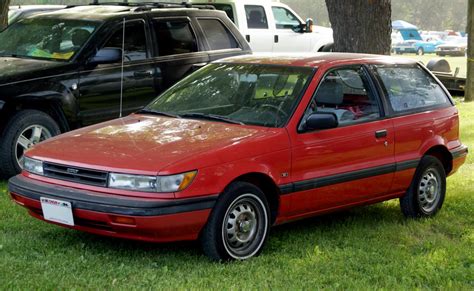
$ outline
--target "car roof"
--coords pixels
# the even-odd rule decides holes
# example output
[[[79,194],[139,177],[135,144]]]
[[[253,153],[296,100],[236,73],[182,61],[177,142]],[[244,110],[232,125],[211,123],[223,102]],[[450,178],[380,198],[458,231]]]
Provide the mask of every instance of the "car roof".
[[[277,65],[303,67],[318,67],[324,65],[351,64],[351,63],[364,64],[400,64],[415,65],[417,61],[410,59],[381,55],[352,53],[316,53],[304,54],[298,53],[300,54],[256,54],[232,57],[215,61],[215,63],[243,63],[254,64]]]
[[[46,9],[44,10],[57,9],[63,9],[67,7],[66,5],[11,5],[13,6],[9,6],[9,10],[39,10]]]

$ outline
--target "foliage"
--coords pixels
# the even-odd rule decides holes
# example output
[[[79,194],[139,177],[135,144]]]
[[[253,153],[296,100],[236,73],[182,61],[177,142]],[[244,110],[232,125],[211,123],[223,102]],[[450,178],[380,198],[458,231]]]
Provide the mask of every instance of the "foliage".
[[[424,289],[473,290],[474,286],[474,186],[474,156],[471,152],[466,164],[454,175],[448,179],[447,197],[442,210],[433,219],[407,220],[402,217],[397,200],[305,220],[273,228],[268,242],[261,256],[248,261],[220,264],[211,262],[203,255],[197,243],[150,244],[106,238],[54,226],[29,217],[24,209],[14,204],[6,195],[6,183],[0,182],[0,285],[4,289],[28,289],[33,290],[66,289],[260,289],[382,289],[393,290]],[[474,103],[460,103],[459,107],[461,114],[462,141],[474,149],[474,107]]]

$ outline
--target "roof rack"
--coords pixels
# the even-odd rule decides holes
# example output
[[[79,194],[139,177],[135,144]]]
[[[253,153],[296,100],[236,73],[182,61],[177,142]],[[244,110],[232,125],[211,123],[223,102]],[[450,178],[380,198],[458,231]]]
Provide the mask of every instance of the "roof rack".
[[[114,5],[123,6],[136,7],[136,10],[148,10],[156,8],[187,8],[210,9],[214,11],[215,7],[211,5],[205,5],[199,4],[197,5],[186,2],[177,3],[167,2],[154,1],[148,2],[129,2],[128,0],[118,1],[109,1],[101,2],[98,0],[94,0],[90,5]]]

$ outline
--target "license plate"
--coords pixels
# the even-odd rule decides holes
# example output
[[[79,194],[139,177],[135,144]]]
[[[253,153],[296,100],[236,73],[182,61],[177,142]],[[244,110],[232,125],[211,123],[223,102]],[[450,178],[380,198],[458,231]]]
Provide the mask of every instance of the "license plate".
[[[41,197],[40,200],[42,208],[44,219],[50,221],[67,225],[74,226],[74,221],[72,211],[72,206],[70,202],[59,200],[49,198]]]
[[[405,48],[400,48],[400,51],[405,51]]]

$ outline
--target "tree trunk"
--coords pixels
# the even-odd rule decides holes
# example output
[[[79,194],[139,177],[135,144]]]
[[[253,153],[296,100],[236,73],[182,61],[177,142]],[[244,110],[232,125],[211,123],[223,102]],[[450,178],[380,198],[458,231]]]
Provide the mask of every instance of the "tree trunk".
[[[467,75],[465,91],[465,101],[469,102],[474,100],[474,26],[473,22],[474,6],[473,0],[468,0],[468,20],[466,32],[468,33],[468,40],[467,63]]]
[[[8,13],[10,2],[10,0],[0,0],[0,31],[2,31],[8,24]]]
[[[326,0],[329,17],[333,30],[334,42],[334,46],[333,50],[337,52],[351,52],[381,54],[390,54],[391,44],[391,0]]]

